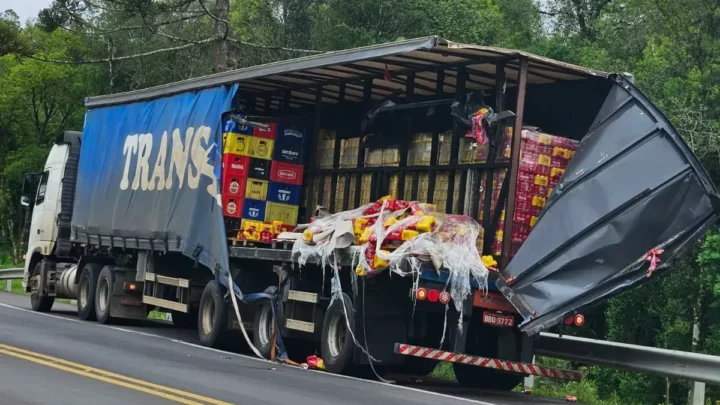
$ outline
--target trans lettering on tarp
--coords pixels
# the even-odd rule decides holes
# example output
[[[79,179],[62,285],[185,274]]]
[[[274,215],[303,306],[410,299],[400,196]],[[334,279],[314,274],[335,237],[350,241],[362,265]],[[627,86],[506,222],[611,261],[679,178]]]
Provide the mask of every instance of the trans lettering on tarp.
[[[73,226],[78,231],[98,235],[128,238],[153,239],[157,250],[165,249],[165,239],[170,250],[179,251],[215,271],[219,269],[226,275],[229,268],[219,185],[222,151],[222,113],[230,109],[232,97],[237,89],[236,85],[185,93],[153,100],[87,110],[79,168]]]

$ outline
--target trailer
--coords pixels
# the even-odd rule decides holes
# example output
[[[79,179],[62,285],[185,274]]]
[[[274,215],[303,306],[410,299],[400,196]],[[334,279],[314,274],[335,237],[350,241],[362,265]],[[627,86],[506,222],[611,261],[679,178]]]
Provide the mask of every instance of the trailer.
[[[250,342],[261,356],[271,357],[277,349],[299,359],[318,353],[329,372],[352,373],[371,365],[377,373],[400,371],[426,375],[440,361],[452,362],[461,385],[510,390],[529,374],[578,379],[577,373],[532,366],[533,342],[537,333],[557,325],[583,323],[579,311],[642,282],[664,269],[718,220],[716,189],[707,173],[664,115],[623,75],[605,73],[514,50],[455,43],[435,36],[272,63],[125,93],[88,98],[84,131],[60,133],[41,173],[26,175],[22,204],[34,207],[23,282],[35,311],[50,311],[56,298],[77,298],[79,319],[108,323],[118,319],[144,319],[154,307],[170,312],[176,326],[197,328],[202,345],[221,347],[244,341],[236,329],[251,332]],[[321,211],[338,212],[356,208],[386,196],[434,204],[440,213],[467,215],[483,226],[478,253],[496,258],[498,271],[488,272],[487,286],[469,280],[472,292],[460,302],[450,302],[447,271],[428,264],[404,278],[385,272],[373,277],[355,276],[356,246],[337,252],[337,268],[315,257],[300,267],[292,250],[298,235],[276,233],[262,241],[242,237],[244,214],[237,215],[240,201],[229,201],[222,164],[228,136],[240,139],[249,128],[264,130],[286,126],[304,129],[292,148],[274,147],[301,170],[276,170],[302,185],[293,222],[308,223]],[[534,190],[531,217],[525,218],[523,156],[542,157]],[[545,145],[550,157],[522,149],[531,133],[552,134],[573,147]],[[492,119],[480,126],[472,125],[479,107],[493,109]],[[258,159],[275,160],[266,140],[254,150]],[[546,173],[555,157],[569,161],[561,170]],[[260,181],[253,208],[261,213],[263,185]],[[478,139],[467,135],[474,129],[488,132]]]

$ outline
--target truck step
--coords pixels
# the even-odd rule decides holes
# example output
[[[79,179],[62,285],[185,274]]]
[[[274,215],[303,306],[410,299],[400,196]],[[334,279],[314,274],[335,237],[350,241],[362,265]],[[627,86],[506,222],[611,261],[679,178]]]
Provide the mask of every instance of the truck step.
[[[149,296],[143,295],[142,301],[146,304],[168,309],[179,311],[184,313],[188,313],[188,306],[185,304],[167,300]]]
[[[449,352],[430,348],[399,343],[395,343],[395,353],[401,355],[417,357],[433,360],[450,362],[492,369],[519,374],[540,376],[575,381],[580,381],[582,377],[581,372],[561,369],[544,367],[532,364],[483,357],[466,354]]]
[[[156,282],[159,284],[161,284],[173,286],[185,288],[189,288],[189,280],[185,279],[169,277],[155,274],[156,273],[146,273],[145,280],[148,281]]]
[[[292,319],[286,319],[286,328],[288,329],[305,332],[310,333],[314,333],[315,329],[315,324],[310,322],[301,321]]]
[[[316,293],[312,293],[303,291],[294,290],[290,290],[288,294],[288,300],[310,303],[315,304],[318,302],[318,296]]]

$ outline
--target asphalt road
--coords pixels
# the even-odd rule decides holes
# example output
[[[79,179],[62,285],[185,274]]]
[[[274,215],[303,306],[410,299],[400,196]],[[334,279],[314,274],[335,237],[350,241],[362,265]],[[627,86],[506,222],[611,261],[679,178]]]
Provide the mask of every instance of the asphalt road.
[[[318,405],[331,404],[364,405],[381,403],[385,405],[438,405],[467,403],[493,405],[562,404],[562,402],[519,394],[464,389],[452,382],[424,379],[423,384],[407,387],[335,375],[276,364],[240,354],[209,349],[196,345],[196,332],[178,329],[162,323],[149,321],[133,326],[107,326],[77,320],[74,306],[56,303],[51,314],[39,314],[29,310],[29,297],[0,293],[0,405],[91,404],[159,404]]]

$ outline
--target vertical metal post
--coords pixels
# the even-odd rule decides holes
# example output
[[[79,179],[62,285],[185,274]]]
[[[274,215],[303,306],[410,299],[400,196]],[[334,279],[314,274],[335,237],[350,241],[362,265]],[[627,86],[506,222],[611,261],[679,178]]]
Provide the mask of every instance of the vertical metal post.
[[[456,166],[458,162],[459,142],[462,127],[461,123],[456,120],[454,121],[451,144],[450,166]],[[467,71],[465,66],[458,67],[456,90],[456,100],[461,103],[465,103]],[[448,179],[448,184],[446,204],[446,213],[452,213],[454,206],[455,179],[456,169],[449,170]],[[465,185],[461,185],[461,189],[465,189]]]
[[[399,150],[399,167],[403,168],[407,168],[407,157],[412,135],[412,118],[411,116],[406,119],[406,126],[407,136],[400,145]],[[415,81],[415,73],[410,73],[407,75],[406,92],[406,102],[411,103],[414,97]],[[403,170],[398,173],[398,183],[397,198],[401,199],[405,199],[405,188],[406,172]]]
[[[372,95],[373,79],[367,79],[364,84],[363,93],[363,105],[366,109],[370,107],[372,102]],[[362,185],[362,180],[363,176],[361,171],[358,171],[355,187],[354,206],[356,208],[360,206]],[[365,159],[365,147],[363,143],[363,133],[360,137],[357,161],[357,169],[364,167]]]
[[[341,210],[337,205],[337,197],[336,199],[338,176],[338,172],[340,159],[341,145],[340,133],[336,131],[335,135],[333,153],[333,159],[332,166],[333,170],[331,178],[331,187],[330,194],[332,207],[327,208],[334,212]],[[338,106],[344,101],[346,88],[345,83],[341,83],[339,87],[339,93]]]
[[[516,196],[516,191],[519,165],[522,130],[527,81],[528,65],[528,61],[526,57],[520,57],[520,62],[517,99],[516,108],[516,121],[514,127],[510,169],[506,176],[509,176],[509,186],[503,234],[503,246],[501,260],[501,269],[505,268],[509,262],[510,255],[512,247],[512,229]]]
[[[485,238],[494,238],[496,229],[490,229],[493,194],[494,168],[487,171],[486,176],[483,205],[483,220],[482,225],[485,232]],[[501,61],[496,64],[495,101],[495,110],[499,113],[505,109],[505,89],[506,85],[505,62]],[[495,162],[498,152],[497,145],[490,148],[488,155],[489,162]],[[504,127],[499,127],[495,135],[496,142],[499,143],[504,140]],[[495,209],[502,209],[502,205],[498,203]],[[473,218],[477,218],[476,213],[474,213]],[[484,246],[492,246],[485,243]],[[474,204],[473,209],[477,209]]]
[[[316,91],[315,110],[315,116],[312,134],[308,144],[310,148],[309,154],[308,165],[311,172],[316,172],[319,167],[317,163],[316,154],[317,143],[319,138],[319,134],[321,125],[322,107],[322,98],[323,90],[322,86],[319,86]],[[306,221],[309,221],[314,212],[317,205],[321,203],[322,194],[321,194],[324,183],[322,180],[322,176],[318,175],[309,178],[307,184],[308,202],[314,202],[315,206],[305,207],[309,210],[306,214]],[[317,177],[320,180],[318,198],[317,200],[313,200],[314,182]]]
[[[434,199],[434,190],[436,181],[439,147],[439,135],[438,131],[434,131],[432,137],[431,143],[430,168],[428,178],[427,203],[433,203]],[[436,84],[436,95],[440,96],[440,95],[444,94],[445,69],[439,69],[437,73]]]
[[[286,114],[290,107],[291,91],[290,92],[289,90],[284,92],[282,102],[281,111]]]
[[[534,383],[534,376],[532,375],[528,375],[528,376],[524,378],[524,386],[525,390],[532,390]],[[534,355],[533,357],[532,364],[534,365],[536,360]]]
[[[7,292],[11,292],[12,290],[12,280],[8,280],[10,279],[6,280],[6,290]]]
[[[706,384],[703,382],[694,382],[691,391],[691,405],[705,405],[705,392]]]

